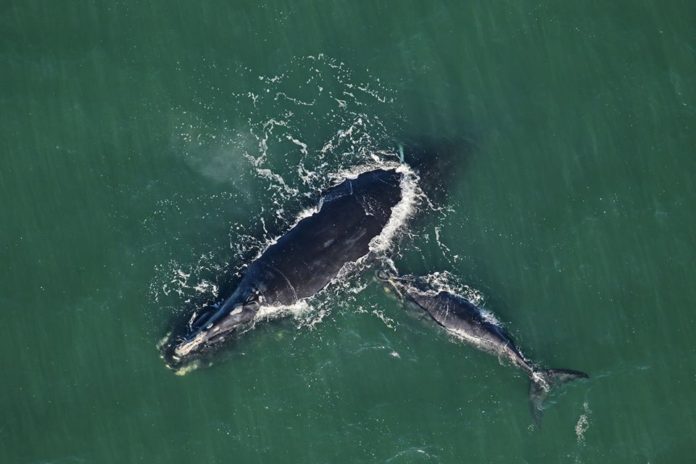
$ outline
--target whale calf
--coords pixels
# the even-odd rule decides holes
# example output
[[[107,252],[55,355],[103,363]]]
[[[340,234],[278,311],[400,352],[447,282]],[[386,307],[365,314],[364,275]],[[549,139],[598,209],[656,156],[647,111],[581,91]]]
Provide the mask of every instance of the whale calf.
[[[382,233],[392,217],[392,211],[402,198],[402,181],[405,175],[400,168],[368,170],[353,179],[348,179],[324,192],[314,213],[302,219],[251,262],[233,293],[205,314],[194,314],[181,334],[175,336],[164,349],[164,360],[172,367],[177,367],[222,344],[236,330],[253,322],[262,306],[287,306],[314,295],[332,281],[346,264],[357,261],[369,254],[372,241]]]
[[[505,359],[530,377],[530,401],[531,411],[536,423],[540,421],[543,410],[543,401],[548,395],[552,387],[574,380],[589,377],[585,372],[567,369],[542,369],[525,357],[505,329],[483,313],[481,309],[464,297],[448,291],[436,290],[414,276],[400,276],[380,270],[377,275],[378,279],[389,284],[399,297],[428,314],[433,321],[460,339],[482,351],[495,355],[500,359]]]

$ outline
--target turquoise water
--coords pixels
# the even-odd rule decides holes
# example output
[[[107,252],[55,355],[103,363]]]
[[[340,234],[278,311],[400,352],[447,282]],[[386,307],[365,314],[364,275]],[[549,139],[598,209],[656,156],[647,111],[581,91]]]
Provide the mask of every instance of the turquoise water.
[[[696,8],[693,2],[362,2],[57,3],[26,1],[0,5],[0,307],[0,366],[0,463],[162,462],[389,462],[679,463],[693,461],[696,350],[693,343],[696,262],[695,171]],[[563,389],[547,409],[541,429],[534,428],[528,411],[526,378],[488,356],[461,344],[409,314],[365,272],[339,283],[289,317],[256,326],[218,356],[213,366],[178,377],[164,366],[156,346],[173,322],[230,285],[236,271],[312,202],[309,198],[352,165],[389,157],[399,144],[417,141],[429,140],[437,156],[452,156],[446,201],[420,206],[389,254],[404,273],[450,272],[457,284],[475,288],[529,356],[548,366],[581,369],[592,379]]]

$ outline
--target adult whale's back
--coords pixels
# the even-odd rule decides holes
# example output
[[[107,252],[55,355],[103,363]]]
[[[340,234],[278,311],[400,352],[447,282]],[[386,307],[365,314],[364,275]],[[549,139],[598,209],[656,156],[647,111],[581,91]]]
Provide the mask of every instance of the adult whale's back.
[[[384,231],[392,217],[394,208],[403,198],[401,182],[404,175],[396,169],[377,169],[360,174],[356,179],[348,179],[323,193],[316,212],[302,219],[250,264],[233,293],[211,311],[193,315],[184,333],[177,335],[165,349],[165,357],[170,365],[176,366],[222,343],[237,328],[255,320],[260,306],[287,306],[317,293],[336,277],[343,267],[368,255],[372,241]]]
[[[325,192],[320,202],[319,210],[312,215],[303,219],[264,252],[249,268],[241,284],[256,282],[265,288],[257,288],[263,295],[265,304],[291,304],[300,299],[314,295],[331,281],[345,264],[355,261],[368,254],[371,241],[383,231],[391,216],[392,210],[401,199],[401,174],[394,170],[379,169],[363,173],[355,179],[349,179]]]

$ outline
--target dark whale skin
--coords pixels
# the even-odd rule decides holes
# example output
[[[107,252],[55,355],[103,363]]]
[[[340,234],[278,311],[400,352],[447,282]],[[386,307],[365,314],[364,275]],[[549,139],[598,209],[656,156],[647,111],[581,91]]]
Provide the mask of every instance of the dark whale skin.
[[[219,345],[238,328],[252,322],[261,306],[287,306],[314,295],[332,281],[346,264],[355,262],[369,254],[371,241],[381,233],[390,220],[393,208],[402,200],[401,182],[403,175],[395,169],[377,169],[361,173],[356,179],[348,179],[324,192],[314,213],[300,220],[248,266],[236,289],[216,310],[193,318],[182,335],[177,336],[165,347],[164,356],[168,365],[175,367]]]
[[[354,262],[368,254],[370,241],[381,233],[391,216],[392,209],[401,199],[400,174],[393,170],[380,170],[363,173],[355,179],[348,180],[326,191],[321,199],[319,211],[300,221],[250,265],[240,286],[256,287],[264,299],[263,303],[288,305],[315,294],[329,283],[346,263]]]

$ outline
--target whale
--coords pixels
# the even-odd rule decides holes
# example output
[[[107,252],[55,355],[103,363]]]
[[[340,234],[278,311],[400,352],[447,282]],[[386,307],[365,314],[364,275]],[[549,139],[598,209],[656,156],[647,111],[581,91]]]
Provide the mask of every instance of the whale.
[[[406,171],[397,166],[393,168],[380,168],[368,170],[353,178],[348,178],[323,192],[314,208],[261,253],[246,268],[241,279],[230,295],[211,305],[206,311],[194,312],[182,329],[178,330],[164,348],[164,360],[171,367],[178,367],[220,347],[235,333],[254,324],[262,313],[261,308],[289,306],[316,294],[332,282],[345,266],[366,258],[371,252],[371,247],[388,225],[394,209],[403,198],[402,185]]]
[[[544,408],[544,402],[553,387],[575,380],[590,377],[585,372],[569,369],[551,369],[543,368],[531,361],[523,354],[507,331],[488,313],[484,311],[464,296],[445,290],[436,289],[421,278],[409,275],[399,275],[393,272],[381,270],[377,272],[377,278],[384,283],[403,301],[409,306],[425,313],[436,324],[457,338],[481,351],[494,355],[500,360],[505,360],[525,373],[530,379],[529,395],[531,412],[535,423],[539,426]]]

